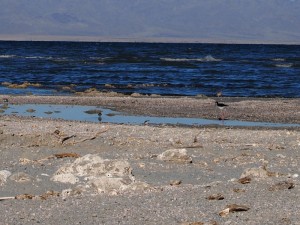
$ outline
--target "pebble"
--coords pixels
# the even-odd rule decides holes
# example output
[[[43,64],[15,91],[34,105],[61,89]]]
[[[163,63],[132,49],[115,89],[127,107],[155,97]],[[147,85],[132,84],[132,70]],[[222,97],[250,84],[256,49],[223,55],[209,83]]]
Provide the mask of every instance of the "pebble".
[[[280,158],[285,158],[287,157],[281,154],[277,154],[276,156]]]

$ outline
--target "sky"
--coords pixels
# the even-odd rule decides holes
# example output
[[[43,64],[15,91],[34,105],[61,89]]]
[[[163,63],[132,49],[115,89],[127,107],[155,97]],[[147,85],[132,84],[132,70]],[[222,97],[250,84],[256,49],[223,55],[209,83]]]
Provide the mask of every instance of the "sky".
[[[59,40],[92,41],[131,41],[194,42],[241,43],[267,43],[300,44],[300,0],[83,0],[0,0],[0,40]]]

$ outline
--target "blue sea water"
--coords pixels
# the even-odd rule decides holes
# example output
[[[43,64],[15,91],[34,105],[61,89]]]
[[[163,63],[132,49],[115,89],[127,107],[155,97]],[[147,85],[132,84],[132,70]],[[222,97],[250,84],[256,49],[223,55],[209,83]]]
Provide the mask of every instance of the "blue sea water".
[[[96,88],[100,91],[112,91],[127,94],[135,93],[184,96],[193,96],[201,94],[214,97],[218,91],[222,91],[223,96],[256,97],[300,97],[300,45],[244,45],[228,44],[144,43],[121,43],[55,42],[20,42],[0,41],[0,94],[25,94],[29,93],[43,95],[63,95],[74,94],[64,86],[69,86],[75,91],[83,91],[92,87]],[[19,84],[25,82],[38,83],[42,86],[19,89],[7,87],[7,82]]]

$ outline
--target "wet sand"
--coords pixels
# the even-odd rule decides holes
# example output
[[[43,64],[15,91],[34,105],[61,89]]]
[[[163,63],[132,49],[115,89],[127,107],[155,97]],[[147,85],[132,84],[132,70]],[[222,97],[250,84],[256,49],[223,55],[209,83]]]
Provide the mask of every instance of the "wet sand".
[[[8,171],[12,174],[3,179],[0,188],[1,197],[11,197],[29,194],[36,198],[23,200],[13,199],[0,201],[0,209],[2,213],[0,224],[33,224],[37,223],[48,224],[300,224],[299,191],[300,191],[299,168],[300,133],[299,128],[281,129],[262,128],[256,129],[221,127],[193,127],[105,124],[7,116],[1,115],[0,120],[0,171]],[[181,117],[197,117],[216,119],[219,113],[213,104],[217,98],[139,97],[124,97],[24,96],[1,96],[0,99],[8,99],[9,104],[39,103],[93,105],[101,106],[132,114]],[[77,158],[72,156],[84,156],[88,154],[97,154],[104,159],[125,161],[129,163],[136,183],[146,184],[137,189],[113,189],[103,193],[87,187],[89,183],[82,178],[78,184],[55,182],[51,178],[61,166],[67,163],[73,163]],[[227,103],[226,118],[239,120],[290,123],[300,123],[300,99],[264,99],[220,98],[220,102]],[[166,151],[184,149],[187,155],[179,160],[161,160],[159,156]],[[62,197],[62,191],[68,189],[75,190],[80,183],[82,190],[74,195]],[[49,191],[54,191],[43,200],[40,196]],[[54,155],[70,153],[61,158]]]

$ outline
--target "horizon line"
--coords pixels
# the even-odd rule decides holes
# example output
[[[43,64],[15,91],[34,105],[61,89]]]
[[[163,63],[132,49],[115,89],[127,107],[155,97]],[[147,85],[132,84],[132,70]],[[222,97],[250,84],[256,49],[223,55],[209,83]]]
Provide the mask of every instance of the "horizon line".
[[[126,42],[131,43],[174,43],[207,44],[246,44],[253,45],[257,44],[276,45],[300,45],[300,42],[293,41],[289,41],[257,40],[225,38],[224,39],[212,37],[213,38],[195,38],[159,37],[114,37],[92,36],[82,36],[78,35],[74,36],[66,35],[0,35],[0,41],[32,41],[41,42],[45,41],[54,42],[58,41],[59,42],[98,42],[103,43],[107,42],[124,43]]]

